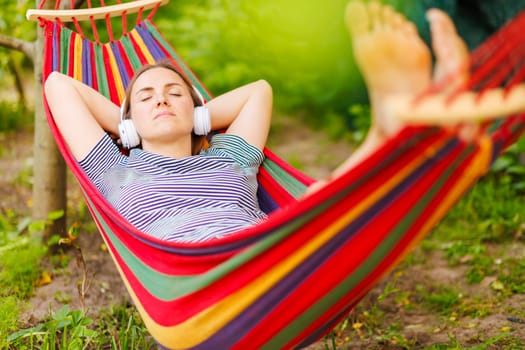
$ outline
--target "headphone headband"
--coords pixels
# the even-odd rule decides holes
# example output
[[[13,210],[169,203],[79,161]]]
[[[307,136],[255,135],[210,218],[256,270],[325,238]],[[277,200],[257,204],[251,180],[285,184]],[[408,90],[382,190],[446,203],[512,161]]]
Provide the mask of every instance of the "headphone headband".
[[[121,121],[124,120],[125,109],[126,105],[126,98],[125,96],[121,103],[120,110],[120,119]]]
[[[200,91],[199,91],[195,85],[192,85],[193,90],[194,90],[198,97],[200,101],[202,106],[206,105],[205,104],[205,101],[203,96]]]
[[[140,137],[137,132],[131,119],[125,119],[127,100],[125,96],[120,107],[120,114],[119,133],[124,147],[129,148],[134,147],[140,143]],[[211,122],[209,112],[205,105],[205,101],[203,96],[197,88],[193,85],[191,86],[197,95],[202,105],[194,107],[194,132],[198,135],[205,135],[209,133],[211,129]]]

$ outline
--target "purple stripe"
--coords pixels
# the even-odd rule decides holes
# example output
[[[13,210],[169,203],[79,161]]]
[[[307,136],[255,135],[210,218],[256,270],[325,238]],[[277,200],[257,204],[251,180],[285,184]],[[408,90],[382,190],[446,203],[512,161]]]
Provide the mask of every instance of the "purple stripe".
[[[278,209],[279,209],[279,207],[277,203],[268,193],[268,191],[261,186],[259,186],[258,189],[257,195],[259,203],[261,210],[268,214]]]
[[[300,343],[295,348],[300,349],[304,348],[323,337],[328,331],[332,329],[339,324],[340,320],[354,308],[355,304],[351,304],[351,305],[343,309],[343,311],[339,312],[326,323],[318,328],[314,331],[306,338]]]
[[[159,61],[161,59],[166,58],[166,56],[160,47],[158,43],[149,30],[148,31],[144,24],[139,25],[135,28],[144,42],[150,53],[153,57],[155,61]]]
[[[52,59],[52,67],[53,71],[59,71],[59,59],[60,55],[59,48],[59,34],[57,34],[60,30],[60,29],[57,22],[54,22],[53,25],[52,52],[53,52]]]
[[[278,226],[274,230],[240,240],[236,240],[229,243],[209,247],[181,248],[168,245],[164,245],[152,242],[142,237],[131,232],[130,233],[143,243],[164,251],[187,256],[205,256],[211,254],[220,254],[238,250],[248,246],[267,236],[272,234],[276,231],[282,230],[284,226]],[[393,152],[378,166],[370,174],[381,171],[392,162],[396,161],[397,157],[405,152],[407,148],[411,148],[415,147],[418,141],[426,139],[436,133],[436,129],[428,129],[416,135],[410,140],[404,144],[405,147],[398,148]],[[367,178],[363,178],[355,182],[347,189],[350,191],[366,182]],[[297,221],[293,220],[284,225],[290,227]],[[309,215],[309,213],[305,213],[304,216]]]
[[[90,73],[92,50],[90,45],[90,41],[84,38],[83,40],[82,38],[82,71],[83,83],[91,87],[93,86],[92,76]]]
[[[127,73],[124,63],[124,59],[125,59],[121,54],[120,50],[119,50],[117,42],[112,42],[109,44],[112,52],[115,57],[115,59],[116,63],[117,63],[119,76],[121,77],[124,88],[128,86],[130,78]]]
[[[354,236],[367,225],[393,201],[400,198],[406,190],[410,189],[412,184],[433,169],[435,160],[445,156],[451,152],[458,143],[457,141],[451,141],[437,153],[435,158],[428,160],[412,173],[385,197],[381,199],[361,216],[352,222],[290,273],[263,296],[258,298],[255,302],[236,318],[214,335],[194,349],[230,348],[249,333],[255,326],[284,300],[289,295],[309,276],[316,271],[318,267],[327,262],[331,256],[344,246]],[[314,210],[321,213],[331,209],[320,206]],[[348,196],[348,191],[343,191],[338,194],[339,199]],[[347,290],[351,290],[355,285],[349,284]],[[376,266],[369,266],[370,270]],[[333,204],[337,205],[338,200]]]

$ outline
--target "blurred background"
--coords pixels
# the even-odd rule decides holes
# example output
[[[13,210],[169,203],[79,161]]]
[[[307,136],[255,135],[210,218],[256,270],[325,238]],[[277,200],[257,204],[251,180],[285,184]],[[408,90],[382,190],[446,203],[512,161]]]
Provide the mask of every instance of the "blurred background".
[[[284,0],[181,0],[171,2],[159,10],[155,17],[155,21],[163,34],[214,95],[250,81],[263,78],[274,86],[276,111],[294,116],[317,128],[322,127],[334,138],[346,137],[343,131],[366,128],[368,122],[366,90],[353,61],[350,40],[344,24],[344,9],[348,0],[312,1]],[[429,32],[424,13],[430,7],[442,8],[451,15],[469,46],[473,48],[523,8],[525,0],[476,1],[472,0],[387,0],[416,24],[423,38],[428,41]],[[5,47],[0,41],[0,129],[15,128],[20,124],[31,123],[31,113],[33,109],[32,62],[23,53]],[[27,8],[34,8],[37,1],[14,1],[0,0],[0,39],[11,38],[31,42],[36,38],[35,23],[26,21],[25,12]]]

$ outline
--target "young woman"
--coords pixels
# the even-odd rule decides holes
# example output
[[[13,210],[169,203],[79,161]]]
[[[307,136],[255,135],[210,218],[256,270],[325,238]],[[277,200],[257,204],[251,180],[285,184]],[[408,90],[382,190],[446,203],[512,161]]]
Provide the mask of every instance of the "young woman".
[[[46,99],[55,120],[73,155],[100,191],[123,216],[139,229],[161,239],[184,241],[199,241],[221,237],[264,220],[266,216],[258,207],[256,174],[264,157],[262,152],[268,136],[272,111],[272,91],[268,83],[262,80],[240,87],[215,98],[205,105],[210,115],[197,123],[227,131],[212,137],[209,148],[202,150],[203,136],[195,134],[195,114],[201,102],[191,84],[168,63],[145,66],[138,71],[128,87],[122,111],[103,96],[82,83],[59,73],[51,73],[45,84]],[[353,36],[354,52],[368,87],[373,113],[373,123],[366,141],[347,161],[334,171],[333,176],[338,176],[372,151],[400,128],[384,102],[391,96],[413,96],[430,84],[431,62],[429,50],[418,36],[414,26],[386,5],[351,3],[347,12],[347,21]],[[444,58],[449,66],[459,63],[450,52],[463,59],[463,49],[451,21],[442,12],[434,11],[430,17],[434,37],[434,49],[441,53],[447,53]],[[123,138],[126,146],[130,138],[140,143],[140,147],[131,149],[129,156],[123,156],[111,138]],[[320,181],[310,188],[311,193],[327,181]]]
[[[89,177],[114,207],[127,219],[138,228],[161,239],[195,241],[220,237],[225,234],[251,225],[267,217],[258,207],[256,197],[257,185],[255,176],[264,157],[262,153],[267,137],[271,118],[272,102],[271,87],[264,81],[257,81],[234,90],[212,100],[206,106],[211,116],[211,128],[226,129],[226,133],[215,135],[211,140],[209,148],[201,152],[202,137],[193,133],[195,108],[200,102],[190,84],[167,62],[142,67],[135,75],[128,88],[124,105],[124,118],[130,118],[140,136],[141,148],[132,148],[128,156],[123,156],[106,131],[119,137],[120,111],[114,104],[87,86],[64,75],[52,73],[46,81],[46,96],[57,124],[73,154]]]

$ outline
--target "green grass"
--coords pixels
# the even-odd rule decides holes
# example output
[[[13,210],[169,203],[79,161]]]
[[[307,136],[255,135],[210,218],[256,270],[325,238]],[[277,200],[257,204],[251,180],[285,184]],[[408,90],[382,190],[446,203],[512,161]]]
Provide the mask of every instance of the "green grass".
[[[109,349],[113,350],[124,349],[156,349],[156,344],[149,335],[136,311],[131,306],[120,306],[107,310],[102,310],[101,315],[97,320],[93,320],[80,310],[70,310],[65,304],[61,309],[51,314],[46,321],[30,328],[11,333],[8,339],[8,349],[44,349],[48,350],[61,349]]]
[[[361,340],[371,344],[369,349],[411,349],[415,347],[426,350],[451,349],[525,349],[524,339],[516,331],[523,324],[511,323],[492,336],[482,334],[466,343],[449,332],[448,341],[423,347],[406,333],[407,326],[402,319],[392,319],[392,307],[399,312],[420,312],[434,315],[441,329],[453,330],[461,326],[460,321],[471,319],[482,319],[495,313],[504,313],[523,321],[525,316],[522,309],[499,309],[500,301],[517,294],[525,293],[525,263],[521,252],[511,253],[515,244],[524,242],[525,207],[522,189],[515,180],[520,168],[510,160],[478,184],[460,200],[449,214],[420,245],[378,289],[379,293],[367,298],[323,340],[326,349],[350,349],[353,342]],[[67,264],[68,254],[47,255],[47,248],[29,239],[26,232],[32,227],[38,228],[44,223],[33,223],[9,210],[4,210],[0,216],[0,349],[83,349],[153,349],[155,346],[134,306],[122,305],[103,311],[94,319],[79,310],[70,310],[66,303],[79,295],[56,295],[66,305],[42,322],[28,329],[18,329],[18,315],[33,292],[35,280],[41,275],[40,261],[45,259],[58,269]],[[401,283],[405,272],[414,267],[426,265],[429,255],[441,253],[451,268],[462,268],[465,286],[479,286],[488,279],[492,297],[485,298],[465,292],[462,287],[435,283],[413,285],[408,288]],[[83,201],[70,211],[75,217],[88,225],[83,231],[94,230]],[[299,156],[294,162],[300,164]]]
[[[497,335],[478,334],[477,338],[467,341],[454,337],[453,331],[462,327],[470,320],[480,320],[495,314],[514,316],[518,321],[524,318],[524,310],[502,309],[501,302],[514,295],[525,293],[525,263],[523,256],[525,209],[523,190],[509,179],[508,175],[492,172],[461,199],[447,216],[422,243],[414,253],[408,256],[382,286],[379,295],[364,300],[345,321],[351,325],[342,330],[336,327],[331,336],[334,346],[329,349],[343,349],[352,348],[352,343],[364,339],[369,341],[368,349],[410,349],[415,348],[427,350],[448,349],[525,349],[525,339],[520,332],[521,323],[507,322],[507,326],[494,330]],[[440,253],[451,268],[457,268],[464,272],[462,277],[463,285],[444,285],[439,282],[408,286],[403,286],[401,282],[406,271],[415,266],[428,266],[428,256]],[[436,321],[436,332],[450,331],[448,342],[422,347],[417,340],[406,336],[407,325],[400,324],[393,307],[399,314],[403,310],[412,311],[416,314],[432,314]],[[482,296],[461,289],[470,285],[472,290],[488,288]],[[485,281],[491,282],[482,286]]]
[[[469,318],[483,318],[494,313],[498,303],[497,296],[492,300],[482,299],[467,294],[456,287],[436,284],[412,286],[409,290],[399,286],[405,268],[426,263],[426,255],[431,252],[441,252],[452,268],[461,265],[467,266],[464,278],[468,284],[477,285],[486,277],[492,277],[496,283],[491,287],[500,299],[524,292],[525,263],[518,257],[506,256],[504,248],[496,249],[492,248],[522,240],[520,233],[523,206],[520,193],[509,187],[497,186],[494,178],[479,184],[466,196],[458,204],[447,217],[424,242],[420,249],[406,259],[395,274],[386,282],[377,298],[361,305],[324,340],[325,349],[346,349],[357,339],[372,341],[376,348],[411,349],[418,343],[405,334],[405,325],[401,322],[388,320],[388,312],[384,308],[387,304],[409,311],[422,311],[434,314],[444,327],[451,329],[458,327],[458,321]],[[29,329],[17,329],[17,318],[25,300],[32,293],[34,280],[39,276],[39,260],[45,256],[46,249],[37,244],[32,244],[19,232],[30,224],[26,220],[17,217],[15,213],[7,211],[0,218],[3,243],[17,248],[4,250],[1,256],[3,284],[0,307],[0,334],[5,334],[0,349],[60,349],[64,348],[115,349],[154,349],[155,345],[134,307],[125,304],[102,312],[95,320],[78,310],[69,310],[67,306],[49,315],[47,320]],[[419,348],[424,349],[489,349],[493,348],[518,349],[524,346],[524,341],[509,328],[494,336],[475,339],[473,344],[465,344],[451,334],[448,342]],[[46,257],[57,266],[63,266],[63,254]],[[504,310],[509,314],[520,318],[524,317],[523,310]],[[84,215],[84,205],[74,209],[80,216]],[[16,264],[22,258],[30,264]],[[482,199],[492,197],[490,202]],[[73,299],[79,296],[66,296]]]
[[[0,349],[5,345],[7,334],[15,330],[19,314],[24,306],[24,301],[30,297],[33,291],[35,280],[40,276],[40,262],[46,251],[44,246],[28,239],[22,237],[17,240],[13,240],[7,245],[2,246],[2,250],[0,254],[0,286]]]

